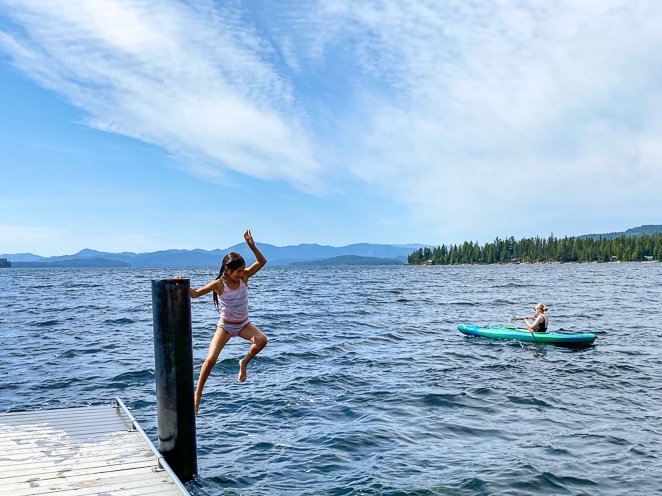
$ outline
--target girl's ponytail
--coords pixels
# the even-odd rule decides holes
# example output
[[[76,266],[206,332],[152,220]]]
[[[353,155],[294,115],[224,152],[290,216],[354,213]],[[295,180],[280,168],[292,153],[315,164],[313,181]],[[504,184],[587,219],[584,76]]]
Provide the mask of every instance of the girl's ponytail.
[[[224,274],[225,268],[227,264],[227,255],[223,260],[218,274],[215,280],[220,280]],[[212,292],[213,297],[213,301],[214,305],[217,310],[220,310],[219,303],[218,295],[216,291]]]

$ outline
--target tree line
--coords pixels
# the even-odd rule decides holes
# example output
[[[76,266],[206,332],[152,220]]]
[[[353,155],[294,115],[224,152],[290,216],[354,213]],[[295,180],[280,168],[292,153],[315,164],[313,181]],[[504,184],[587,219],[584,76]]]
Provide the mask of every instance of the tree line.
[[[593,262],[662,260],[662,233],[634,237],[600,238],[596,239],[572,237],[557,238],[551,234],[547,239],[539,237],[516,240],[512,236],[506,239],[496,238],[494,242],[480,245],[476,242],[466,241],[459,245],[440,245],[435,248],[423,247],[408,255],[408,264],[427,264],[444,265],[467,264],[484,264],[520,262]]]

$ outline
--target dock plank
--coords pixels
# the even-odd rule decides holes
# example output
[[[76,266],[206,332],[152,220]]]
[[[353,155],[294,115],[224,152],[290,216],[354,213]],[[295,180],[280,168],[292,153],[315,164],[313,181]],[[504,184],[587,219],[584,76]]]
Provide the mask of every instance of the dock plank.
[[[67,438],[62,438],[59,440],[50,442],[46,436],[37,440],[33,443],[25,442],[13,444],[9,443],[0,448],[0,462],[8,463],[9,459],[7,453],[10,448],[12,450],[11,459],[18,460],[29,459],[35,450],[45,450],[55,459],[71,455],[73,450],[70,443],[65,442]],[[87,445],[86,452],[92,453],[96,451],[110,450],[114,453],[120,454],[123,448],[133,452],[130,446],[126,447],[126,442],[132,438],[129,434],[125,435],[119,433],[114,437],[110,437],[108,433],[103,436],[88,436],[76,438],[79,441],[84,440]]]
[[[0,414],[0,496],[22,496],[48,494],[85,496],[90,495],[120,495],[135,496],[188,494],[125,408],[119,399],[114,405],[27,412],[11,412]]]

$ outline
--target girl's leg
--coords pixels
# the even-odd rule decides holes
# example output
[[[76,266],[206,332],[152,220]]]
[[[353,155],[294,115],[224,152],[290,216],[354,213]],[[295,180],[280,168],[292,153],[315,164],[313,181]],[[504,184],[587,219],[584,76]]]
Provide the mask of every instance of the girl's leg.
[[[266,336],[253,324],[249,323],[240,331],[239,336],[246,340],[251,341],[251,346],[245,358],[239,361],[240,368],[238,376],[238,381],[243,383],[246,379],[247,373],[246,369],[248,364],[256,354],[257,354],[266,346],[268,341]]]
[[[211,371],[215,364],[222,349],[227,343],[231,336],[228,332],[218,326],[217,329],[211,342],[208,351],[206,359],[202,365],[194,397],[194,403],[195,415],[198,415],[200,401],[205,383]]]

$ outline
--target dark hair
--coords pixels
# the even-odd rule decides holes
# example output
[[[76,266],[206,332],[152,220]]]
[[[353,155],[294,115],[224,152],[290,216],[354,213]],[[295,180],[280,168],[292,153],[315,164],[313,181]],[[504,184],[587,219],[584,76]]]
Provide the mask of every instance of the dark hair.
[[[215,279],[217,280],[221,279],[228,269],[229,270],[233,271],[245,265],[245,261],[241,254],[237,252],[230,252],[223,258],[221,266],[218,274]],[[214,290],[213,295],[213,299],[215,307],[219,310],[219,302],[217,293]]]

